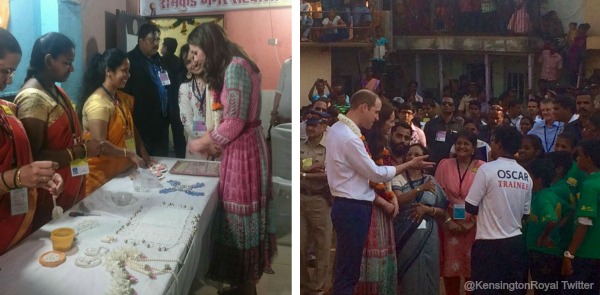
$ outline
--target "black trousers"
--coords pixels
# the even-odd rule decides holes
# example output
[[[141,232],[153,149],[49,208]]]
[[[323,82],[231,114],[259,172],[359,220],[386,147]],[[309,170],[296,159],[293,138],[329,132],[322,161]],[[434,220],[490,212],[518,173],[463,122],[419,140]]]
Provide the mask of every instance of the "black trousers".
[[[526,267],[526,250],[522,234],[511,238],[492,240],[476,240],[472,246],[471,257],[471,280],[475,283],[480,282],[488,286],[494,284],[498,286],[502,283],[526,283],[524,275]],[[482,294],[525,294],[527,290],[515,289],[511,290],[507,289],[486,287],[479,288],[476,286],[472,292],[473,295]]]

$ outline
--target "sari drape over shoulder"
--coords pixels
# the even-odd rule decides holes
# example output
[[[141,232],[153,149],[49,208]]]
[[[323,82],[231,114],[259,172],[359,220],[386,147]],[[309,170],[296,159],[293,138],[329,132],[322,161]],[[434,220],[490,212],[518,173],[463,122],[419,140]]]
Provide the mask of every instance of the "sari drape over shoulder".
[[[30,146],[26,133],[20,121],[14,116],[15,106],[7,101],[0,100],[0,129],[0,154],[4,155],[0,160],[0,172],[2,172],[26,165],[32,162]],[[0,196],[0,255],[4,253],[23,238],[30,232],[30,227],[36,208],[37,193],[35,189],[28,189],[28,212],[25,214],[11,216],[11,203],[10,192]]]
[[[131,135],[134,131],[133,128],[134,124],[131,112],[134,102],[134,97],[118,90],[116,97],[120,106],[120,108],[114,104],[111,98],[104,94],[93,94],[86,102],[83,108],[83,117],[90,121],[90,116],[95,104],[102,104],[101,108],[109,104],[112,108],[104,111],[108,111],[110,115],[107,127],[107,140],[114,145],[121,148],[126,148],[127,129],[129,125]],[[101,156],[89,159],[90,172],[86,177],[85,196],[88,196],[101,186],[116,176],[124,172],[132,166],[132,162],[129,158],[121,157],[109,157],[101,155]],[[102,102],[101,100],[107,100],[108,104],[106,101]]]
[[[437,222],[431,215],[425,215],[422,222],[414,222],[410,216],[411,207],[417,203],[445,210],[448,205],[445,193],[432,176],[426,175],[420,179],[407,181],[402,175],[398,175],[392,182],[392,189],[407,192],[430,180],[434,181],[436,188],[434,193],[427,191],[421,192],[414,201],[400,206],[399,214],[394,220],[394,229],[398,267],[398,282],[399,294],[412,294],[415,290],[419,290],[419,294],[439,294],[439,257],[440,245]]]
[[[20,120],[31,118],[38,119],[46,122],[47,126],[44,136],[46,140],[43,145],[42,150],[64,150],[68,148],[72,148],[74,144],[73,133],[80,141],[82,133],[81,126],[75,111],[74,105],[62,88],[57,86],[58,91],[66,103],[65,108],[61,107],[53,98],[43,91],[33,88],[22,89],[14,100],[18,107],[17,115]],[[57,206],[62,207],[65,211],[71,208],[77,201],[82,199],[82,196],[85,191],[85,180],[84,176],[71,177],[70,166],[64,166],[55,171],[60,174],[64,181],[64,190],[57,200]],[[53,208],[53,204],[51,194],[46,190],[38,189],[37,211],[32,224],[32,229],[36,230],[51,220],[51,212]],[[73,124],[70,123],[70,117],[73,121]]]

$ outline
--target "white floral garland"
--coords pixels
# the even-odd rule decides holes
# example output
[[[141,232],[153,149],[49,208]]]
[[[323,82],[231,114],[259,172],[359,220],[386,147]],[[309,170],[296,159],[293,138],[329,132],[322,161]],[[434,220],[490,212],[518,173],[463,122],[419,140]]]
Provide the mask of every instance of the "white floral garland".
[[[337,118],[338,118],[338,121],[348,126],[353,132],[355,134],[360,138],[362,138],[362,134],[359,127],[350,119],[344,115],[343,114],[339,114]]]
[[[175,259],[153,259],[145,257],[137,248],[129,246],[126,246],[110,251],[105,257],[104,263],[107,271],[112,275],[111,287],[107,294],[111,295],[138,294],[131,286],[139,281],[127,271],[126,267],[130,267],[134,271],[147,275],[152,279],[156,279],[156,275],[160,274],[169,273],[174,276],[175,282],[179,282],[177,276],[169,264],[165,264],[165,267],[161,269],[150,266],[146,261],[157,261],[177,263],[178,267],[182,262]]]

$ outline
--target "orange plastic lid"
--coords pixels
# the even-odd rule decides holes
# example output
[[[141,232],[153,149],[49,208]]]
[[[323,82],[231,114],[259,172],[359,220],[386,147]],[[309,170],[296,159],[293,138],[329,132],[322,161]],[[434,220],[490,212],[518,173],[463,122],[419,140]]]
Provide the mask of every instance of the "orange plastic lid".
[[[66,257],[64,253],[63,252],[53,251],[48,251],[40,256],[39,261],[40,264],[45,267],[55,267],[65,262],[66,261]]]

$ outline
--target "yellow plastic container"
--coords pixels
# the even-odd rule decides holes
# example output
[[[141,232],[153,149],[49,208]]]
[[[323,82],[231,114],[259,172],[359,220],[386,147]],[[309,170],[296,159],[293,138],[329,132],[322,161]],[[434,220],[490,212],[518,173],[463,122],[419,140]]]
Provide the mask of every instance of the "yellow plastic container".
[[[55,251],[65,252],[71,249],[73,242],[75,234],[75,230],[72,228],[59,228],[51,231],[51,237],[53,249]]]

